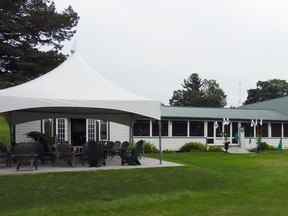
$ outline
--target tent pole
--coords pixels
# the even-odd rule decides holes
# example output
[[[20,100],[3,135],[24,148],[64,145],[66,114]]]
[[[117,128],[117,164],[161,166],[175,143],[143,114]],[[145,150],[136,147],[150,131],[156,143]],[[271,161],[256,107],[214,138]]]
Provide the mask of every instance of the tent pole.
[[[16,132],[15,125],[15,124],[11,122],[9,122],[10,136],[10,142],[11,146],[15,145],[16,137],[15,130]]]
[[[160,119],[158,122],[159,127],[158,125],[159,131],[159,160],[161,166],[162,164],[163,157],[162,148],[162,123]]]
[[[133,133],[134,123],[132,118],[131,116],[130,121],[129,136],[129,143],[133,144],[134,142],[134,138]]]
[[[14,114],[10,113],[9,114],[5,116],[6,120],[8,123],[9,129],[10,141],[10,145],[13,146],[15,144],[16,140],[16,129],[15,124],[13,120],[13,115]]]

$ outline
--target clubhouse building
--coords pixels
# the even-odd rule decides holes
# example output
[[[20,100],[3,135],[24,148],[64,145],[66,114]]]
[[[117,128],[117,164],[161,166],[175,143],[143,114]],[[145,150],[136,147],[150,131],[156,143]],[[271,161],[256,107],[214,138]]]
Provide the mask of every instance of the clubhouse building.
[[[142,139],[147,141],[164,150],[177,150],[186,143],[197,142],[213,146],[223,146],[225,141],[229,141],[232,146],[237,146],[244,149],[251,149],[256,147],[257,137],[261,136],[263,141],[276,147],[281,141],[284,148],[288,147],[288,97],[279,98],[234,109],[228,108],[171,107],[163,105],[159,102],[134,95],[104,79],[100,74],[91,69],[76,52],[65,62],[57,68],[42,77],[18,86],[6,89],[0,91],[0,113],[6,116],[10,123],[12,140],[17,143],[30,141],[26,134],[32,131],[38,131],[55,138],[55,143],[68,143],[77,148],[89,141],[126,141],[135,142]]]

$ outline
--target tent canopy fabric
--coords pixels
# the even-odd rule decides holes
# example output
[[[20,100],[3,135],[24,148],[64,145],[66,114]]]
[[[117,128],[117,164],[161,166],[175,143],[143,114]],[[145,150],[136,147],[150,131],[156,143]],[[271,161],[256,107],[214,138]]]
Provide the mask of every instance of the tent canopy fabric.
[[[154,119],[160,119],[161,114],[160,107],[160,102],[135,95],[115,85],[111,82],[107,80],[100,74],[93,70],[81,57],[78,53],[73,53],[65,62],[55,69],[48,73],[36,79],[20,85],[2,90],[0,92],[0,113],[9,113],[17,111],[27,111],[32,110],[40,112],[61,112],[66,108],[76,108],[84,113],[89,110],[91,114],[91,109],[106,110],[122,113],[122,112],[148,117]]]

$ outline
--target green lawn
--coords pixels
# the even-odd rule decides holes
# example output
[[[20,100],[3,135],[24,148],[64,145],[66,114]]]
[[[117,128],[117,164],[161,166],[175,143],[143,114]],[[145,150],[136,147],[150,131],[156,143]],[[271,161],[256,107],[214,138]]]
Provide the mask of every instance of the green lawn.
[[[230,155],[222,153],[166,153],[164,159],[186,164],[186,167],[137,170],[104,171],[85,173],[48,174],[0,177],[0,214],[6,216],[11,215],[28,216],[55,215],[63,216],[78,215],[134,215],[165,215],[226,216],[251,215],[256,216],[287,215],[288,209],[288,153],[269,153],[245,155]]]
[[[5,119],[1,116],[0,117],[0,142],[5,144],[9,144],[10,142],[9,131],[9,127]]]

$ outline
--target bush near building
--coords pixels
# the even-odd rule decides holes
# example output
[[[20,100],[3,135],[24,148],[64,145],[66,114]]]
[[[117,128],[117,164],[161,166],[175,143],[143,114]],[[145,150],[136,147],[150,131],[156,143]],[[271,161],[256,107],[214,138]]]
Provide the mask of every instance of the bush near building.
[[[144,142],[144,153],[148,154],[153,153],[158,153],[159,152],[157,148],[155,147],[156,146],[148,142]]]
[[[187,143],[181,147],[179,151],[182,152],[194,152],[192,151],[199,152],[203,152],[207,151],[206,148],[206,146],[204,144],[196,142],[189,142],[191,143]]]

